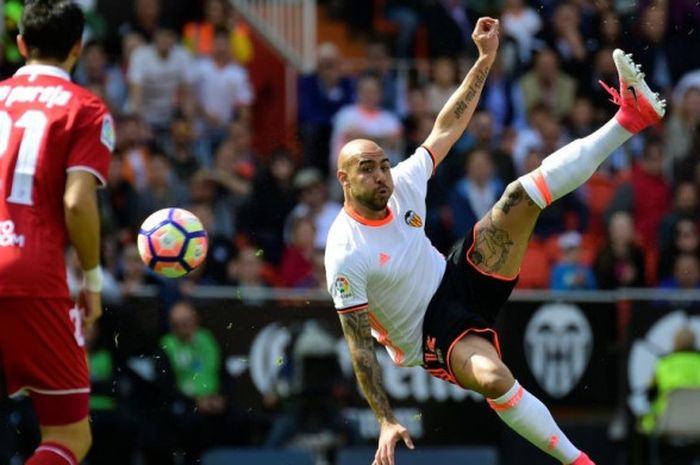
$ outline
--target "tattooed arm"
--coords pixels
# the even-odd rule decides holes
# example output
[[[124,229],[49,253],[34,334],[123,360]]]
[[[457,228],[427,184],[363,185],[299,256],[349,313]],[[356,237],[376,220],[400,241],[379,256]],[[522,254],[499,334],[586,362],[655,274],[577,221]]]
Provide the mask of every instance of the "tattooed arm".
[[[348,344],[356,377],[361,388],[368,402],[379,422],[387,421],[395,422],[395,418],[389,403],[388,398],[383,386],[381,369],[377,360],[374,348],[374,343],[371,335],[369,315],[367,309],[351,313],[339,315],[343,331]]]
[[[396,421],[383,386],[381,369],[377,360],[370,330],[369,315],[367,309],[355,312],[339,315],[344,334],[348,344],[356,377],[361,388],[380,425],[380,434],[378,446],[373,465],[389,465],[394,463],[394,448],[399,439],[402,439],[409,448],[413,449],[414,446],[407,430]]]
[[[495,58],[499,42],[498,40],[499,24],[497,20],[490,18],[480,18],[471,37],[479,49],[479,57],[459,87],[448,100],[438,115],[435,124],[431,133],[423,144],[431,150],[437,165],[443,160],[453,145],[463,134],[474,112],[491,67]]]

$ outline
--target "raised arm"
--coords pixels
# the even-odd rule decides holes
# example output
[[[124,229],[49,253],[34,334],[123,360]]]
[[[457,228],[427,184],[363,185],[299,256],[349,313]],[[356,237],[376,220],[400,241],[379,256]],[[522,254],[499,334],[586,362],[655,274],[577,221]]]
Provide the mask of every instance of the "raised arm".
[[[479,49],[479,56],[467,75],[458,88],[448,100],[438,115],[432,131],[423,145],[429,149],[434,157],[436,165],[443,160],[451,148],[462,135],[466,128],[474,112],[491,67],[495,59],[499,43],[499,20],[487,17],[481,17],[478,21],[472,34],[472,38]]]
[[[381,430],[378,447],[373,465],[394,465],[394,449],[397,442],[401,437],[409,448],[414,447],[407,430],[397,422],[392,411],[386,392],[383,386],[381,369],[376,356],[370,328],[370,322],[367,309],[339,315],[343,331],[348,344],[356,377],[361,388],[380,425]]]

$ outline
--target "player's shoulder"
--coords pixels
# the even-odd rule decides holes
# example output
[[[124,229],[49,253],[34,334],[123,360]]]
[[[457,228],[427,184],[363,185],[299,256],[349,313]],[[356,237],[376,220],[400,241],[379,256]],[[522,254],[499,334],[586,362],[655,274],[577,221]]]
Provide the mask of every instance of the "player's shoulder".
[[[345,212],[341,210],[336,217],[331,226],[327,237],[325,254],[326,260],[345,261],[362,256],[362,250],[357,244],[357,239],[353,222]]]
[[[103,100],[92,92],[76,83],[70,82],[68,85],[71,91],[74,94],[81,109],[88,111],[92,110],[102,112],[107,112],[108,110],[107,106]]]

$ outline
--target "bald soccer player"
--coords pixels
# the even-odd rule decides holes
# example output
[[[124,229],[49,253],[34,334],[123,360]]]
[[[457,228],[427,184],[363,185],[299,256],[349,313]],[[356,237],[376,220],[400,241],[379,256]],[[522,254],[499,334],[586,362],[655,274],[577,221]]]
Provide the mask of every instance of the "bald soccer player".
[[[500,358],[498,337],[492,327],[496,316],[513,289],[531,232],[541,210],[585,182],[605,158],[635,133],[661,120],[666,105],[649,89],[638,66],[618,49],[613,55],[620,79],[620,91],[605,86],[620,107],[614,118],[588,137],[575,141],[547,157],[539,168],[511,183],[497,204],[445,258],[431,245],[424,232],[425,202],[428,179],[466,128],[498,49],[499,21],[490,18],[480,18],[472,35],[480,56],[462,83],[442,109],[427,140],[411,157],[392,168],[382,148],[368,140],[352,140],[341,149],[337,176],[345,195],[344,210],[340,212],[329,232],[325,258],[328,285],[349,347],[357,380],[381,427],[374,465],[394,465],[394,447],[401,438],[410,449],[414,447],[406,428],[396,421],[383,386],[381,372],[373,347],[372,336],[386,348],[395,363],[404,366],[421,366],[437,377],[483,395],[501,419],[524,438],[564,464],[593,464],[586,454],[577,449],[562,432],[545,406],[516,381]]]

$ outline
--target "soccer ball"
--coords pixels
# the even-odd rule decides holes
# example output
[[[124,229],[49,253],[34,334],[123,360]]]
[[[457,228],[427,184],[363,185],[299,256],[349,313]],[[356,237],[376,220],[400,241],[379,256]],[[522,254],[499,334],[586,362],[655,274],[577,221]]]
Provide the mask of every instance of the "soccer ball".
[[[159,274],[169,278],[176,278],[181,277],[192,271],[200,265],[206,257],[208,245],[207,235],[199,219],[189,211],[178,208],[166,208],[153,213],[144,221],[140,229],[137,240],[137,246],[141,257],[144,263]]]

